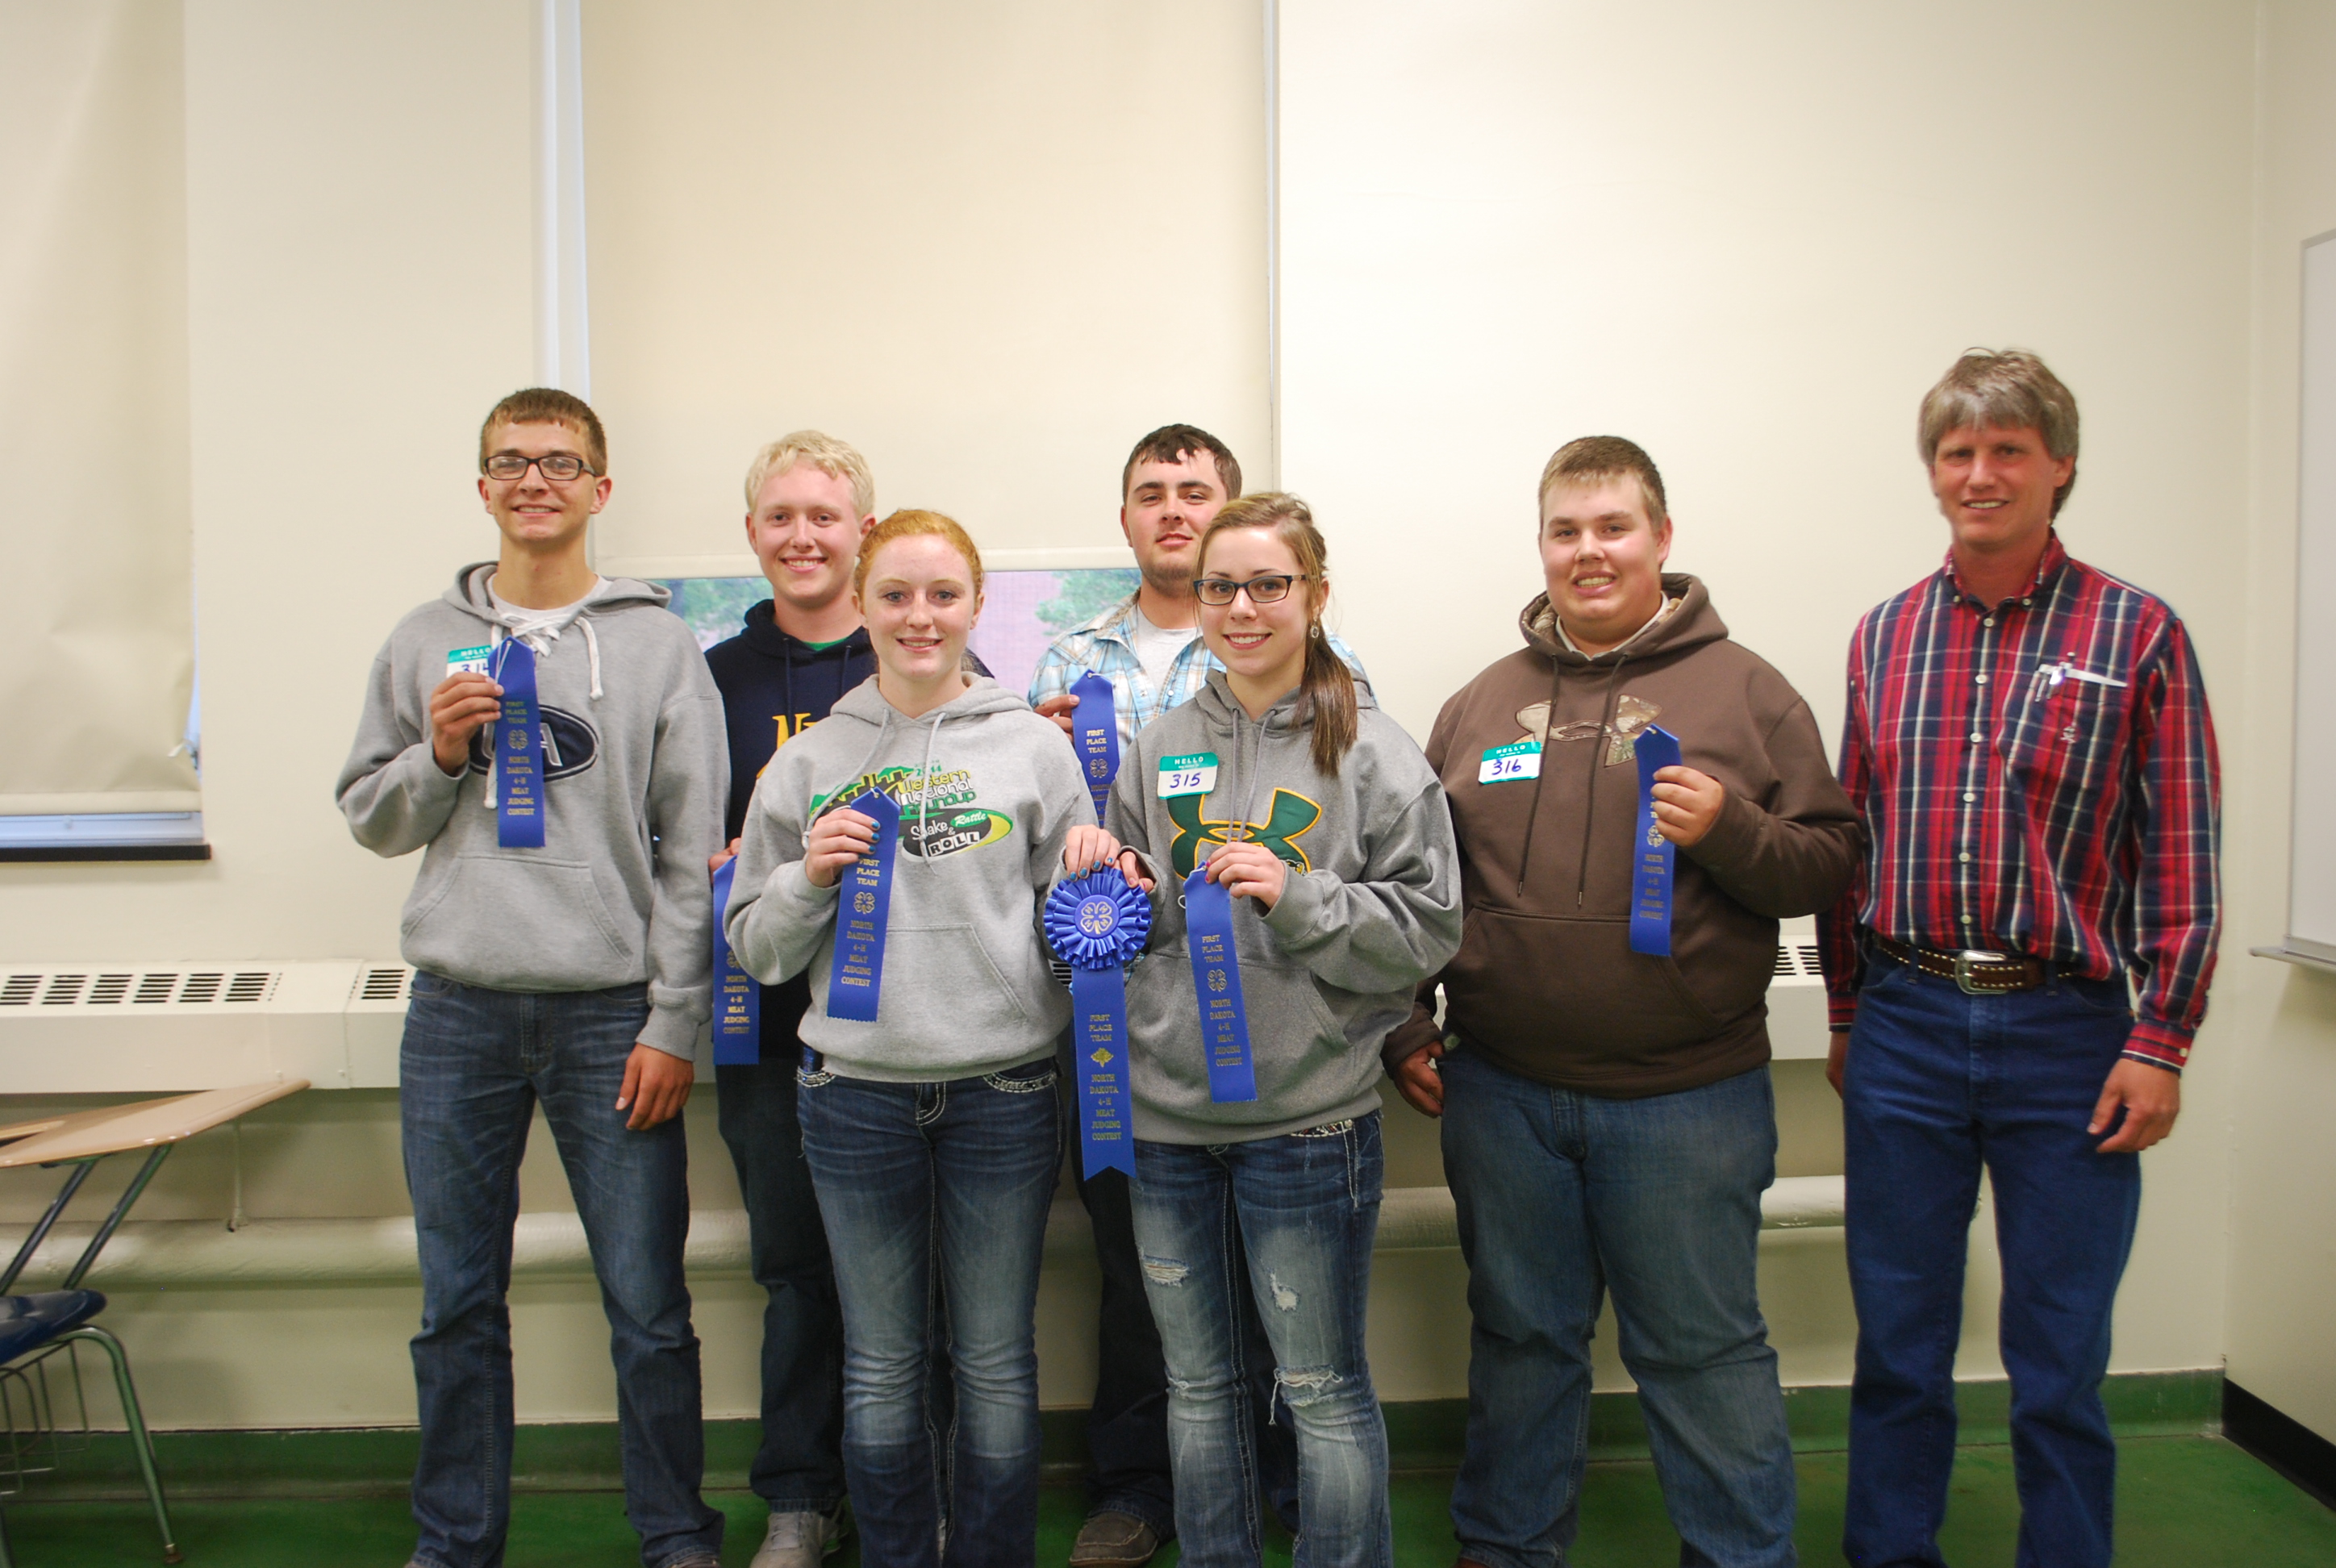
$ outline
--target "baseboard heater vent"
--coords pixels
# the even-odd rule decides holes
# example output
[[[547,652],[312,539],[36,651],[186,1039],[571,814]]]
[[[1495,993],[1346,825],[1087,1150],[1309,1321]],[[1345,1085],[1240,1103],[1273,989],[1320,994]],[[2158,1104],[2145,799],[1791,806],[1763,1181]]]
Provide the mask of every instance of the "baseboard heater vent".
[[[0,1083],[10,1094],[157,1093],[229,1086],[282,1077],[307,1077],[316,1088],[394,1088],[397,1086],[399,1047],[414,970],[400,962],[334,961],[189,963],[166,967],[124,963],[49,966],[0,964]],[[1778,946],[1767,1001],[1771,1047],[1778,1058],[1823,1058],[1827,1046],[1825,997],[1815,944],[1795,941]]]
[[[337,961],[279,963],[85,964],[68,966],[0,965],[0,1081],[11,1094],[155,1093],[210,1088],[298,1076],[319,1088],[395,1087],[398,1046],[413,970],[401,963]]]

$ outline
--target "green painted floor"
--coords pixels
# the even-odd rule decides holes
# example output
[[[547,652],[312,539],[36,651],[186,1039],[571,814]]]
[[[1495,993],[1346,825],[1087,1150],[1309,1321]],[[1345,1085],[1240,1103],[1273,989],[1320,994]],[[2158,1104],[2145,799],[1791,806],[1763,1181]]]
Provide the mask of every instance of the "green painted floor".
[[[2326,1568],[2336,1562],[2336,1515],[2241,1451],[2213,1437],[2139,1437],[2122,1443],[2118,1563],[2135,1568]],[[402,1500],[389,1498],[183,1502],[174,1509],[189,1563],[237,1568],[336,1568],[342,1564],[400,1568],[414,1540]],[[102,1568],[159,1562],[151,1524],[141,1503],[34,1503],[11,1507],[7,1515],[19,1568]],[[617,1498],[606,1493],[546,1493],[516,1498],[508,1568],[628,1568],[638,1559]],[[1678,1560],[1650,1465],[1611,1460],[1591,1465],[1573,1568],[1649,1568]],[[2017,1519],[2009,1448],[1967,1447],[1959,1456],[1944,1550],[1955,1568],[1990,1568],[2012,1563]],[[1412,1475],[1396,1482],[1397,1561],[1406,1568],[1448,1568],[1455,1552],[1445,1511],[1448,1477]],[[1846,1456],[1817,1453],[1799,1458],[1802,1505],[1798,1537],[1805,1563],[1837,1563]],[[1038,1563],[1061,1565],[1079,1519],[1076,1494],[1050,1488],[1043,1503]],[[761,1537],[764,1509],[748,1494],[715,1495],[732,1522],[727,1563],[745,1565]],[[856,1566],[857,1553],[847,1548],[834,1568]],[[1268,1561],[1290,1562],[1286,1539]]]

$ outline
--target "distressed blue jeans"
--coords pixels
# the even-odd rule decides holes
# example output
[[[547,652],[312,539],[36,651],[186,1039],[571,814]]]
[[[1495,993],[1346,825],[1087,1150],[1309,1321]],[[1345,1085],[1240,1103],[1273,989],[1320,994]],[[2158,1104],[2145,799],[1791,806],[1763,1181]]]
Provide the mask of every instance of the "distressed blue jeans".
[[[2141,1179],[2137,1154],[2101,1154],[2086,1126],[2132,1026],[2124,982],[2057,979],[2034,991],[1981,997],[1870,952],[1845,1066],[1846,1259],[1860,1325],[1853,1384],[1844,1555],[1857,1568],[1936,1568],[1954,1449],[1953,1364],[1961,1332],[1966,1258],[1982,1165],[1991,1179],[2002,1279],[2000,1349],[2010,1381],[2012,1451],[2022,1514],[2017,1559],[2020,1568],[2105,1568],[2111,1559],[2116,1448],[2098,1389],[2108,1365],[2113,1306],[2137,1222]]]
[[[835,1261],[845,1345],[842,1459],[866,1568],[1027,1568],[1034,1562],[1040,1452],[1035,1311],[1046,1218],[1062,1156],[1052,1057],[993,1075],[943,1082],[897,1084],[842,1077],[808,1064],[798,1076],[798,1109],[806,1155]],[[956,1391],[955,1431],[936,1432],[927,1388],[938,1294]]]
[[[422,1433],[411,1504],[420,1530],[415,1560],[444,1568],[497,1568],[505,1552],[513,1439],[509,1280],[521,1161],[535,1106],[543,1108],[584,1227],[610,1329],[628,1516],[640,1536],[647,1568],[719,1554],[725,1516],[703,1503],[700,1361],[683,1263],[690,1213],[682,1118],[633,1132],[616,1105],[628,1060],[649,1014],[645,985],[588,992],[525,995],[472,987],[424,971],[414,976],[401,1052],[402,1143],[416,1226],[423,1285],[423,1325],[412,1343]]]
[[[1178,1538],[1186,1568],[1255,1568],[1261,1563],[1264,1507],[1257,1477],[1257,1435],[1234,1270],[1245,1266],[1274,1359],[1279,1403],[1296,1429],[1299,1527],[1293,1568],[1387,1568],[1393,1559],[1387,1435],[1365,1356],[1365,1311],[1385,1167],[1377,1113],[1281,1136],[1211,1146],[1139,1142],[1133,1219],[1148,1296],[1161,1335],[1170,1388],[1169,1426]]]
[[[1462,1048],[1443,1057],[1443,1151],[1471,1281],[1470,1401],[1465,1456],[1451,1505],[1464,1554],[1491,1568],[1553,1568],[1574,1541],[1590,1426],[1592,1336],[1606,1290],[1613,1291],[1621,1358],[1637,1383],[1655,1466],[1686,1568],[1780,1568],[1794,1563],[1796,1487],[1784,1403],[1756,1287],[1761,1193],[1772,1183],[1776,1139],[1771,1083],[1765,1066],[1698,1088],[1634,1099],[1600,1098],[1529,1081]]]

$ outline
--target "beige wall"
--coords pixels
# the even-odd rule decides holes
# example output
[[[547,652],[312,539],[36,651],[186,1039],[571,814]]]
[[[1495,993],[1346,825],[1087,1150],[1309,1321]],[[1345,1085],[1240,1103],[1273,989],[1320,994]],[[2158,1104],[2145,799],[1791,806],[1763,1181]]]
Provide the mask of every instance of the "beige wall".
[[[2295,525],[2297,515],[2300,254],[2303,240],[2336,229],[2336,108],[2325,88],[2336,63],[2336,14],[2324,5],[2287,3],[2259,5],[2259,87],[2252,489],[2245,577],[2253,610],[2243,669],[2259,716],[2246,750],[2226,742],[2233,911],[2225,953],[2242,986],[2228,1135],[2233,1152],[2226,1339],[2231,1379],[2328,1437],[2336,1438],[2336,1351],[2329,1304],[2336,1296],[2336,1229],[2331,1222],[2336,1151],[2327,1125],[2336,1097],[2336,978],[2242,955],[2248,945],[2276,945],[2286,930],[2291,745],[2287,717],[2293,696]],[[2299,801],[2299,810],[2324,809],[2324,799]]]
[[[2166,457],[2246,448],[2252,42],[2244,12],[2185,5],[1976,4],[1955,14],[1831,4],[1606,6],[1286,0],[1282,5],[1282,479],[1310,500],[1331,539],[1344,626],[1396,716],[1422,734],[1445,693],[1514,645],[1514,614],[1539,583],[1530,541],[1539,465],[1562,441],[1602,431],[1637,438],[1663,468],[1678,528],[1673,566],[1704,576],[1732,629],[1803,689],[1829,736],[1838,732],[1845,638],[1862,610],[1935,567],[1947,542],[1913,449],[1920,394],[1967,345],[2019,343],[2042,351],[2081,398],[2087,439],[2064,531],[2077,553],[2168,596],[2195,635],[2230,755],[2284,716],[2247,702],[2246,636],[2261,613],[2227,532],[2204,550],[2198,523],[2238,506],[2233,465]],[[2226,1136],[2238,1012],[2225,993],[2187,1077],[2188,1125],[2147,1163],[2143,1226],[2117,1319],[2117,1368],[2211,1367],[2223,1352]],[[1776,1312],[1787,1378],[1842,1377],[1851,1330],[1837,1249],[1795,1255],[1793,1318]],[[1996,1372],[1985,1241],[1978,1247],[1961,1370]]]
[[[1954,48],[1914,13],[1842,4],[1410,7],[1283,0],[1284,474],[1331,529],[1343,620],[1397,717],[1421,734],[1444,695],[1499,652],[1536,577],[1529,544],[1533,475],[1559,440],[1598,428],[1639,437],[1666,467],[1679,521],[1679,566],[1705,575],[1738,636],[1777,663],[1835,728],[1842,642],[1858,610],[1930,569],[1944,543],[1910,448],[1919,392],[1969,342],[2025,342],[2049,355],[2083,398],[2089,437],[2068,534],[2079,553],[2170,596],[2196,633],[2233,770],[2231,951],[2276,937],[2283,903],[2284,744],[2294,239],[2336,223],[2314,73],[2331,56],[2300,5],[2267,11],[2263,230],[2253,250],[2254,41],[2245,12],[2169,4],[1985,5],[1961,17]],[[367,663],[394,618],[493,544],[469,486],[475,419],[530,368],[530,7],[517,0],[347,10],[272,0],[189,0],[186,28],[192,488],[206,705],[205,804],[218,858],[206,866],[0,867],[0,954],[20,960],[386,958],[412,866],[357,852],[329,802]],[[2330,1270],[2311,1089],[2331,1076],[2328,985],[2237,956],[2225,968],[2176,1140],[2149,1158],[2143,1233],[2119,1317],[2119,1368],[2253,1366],[2260,1382],[2305,1388]],[[166,1423],[271,1425],[404,1419],[411,1291],[217,1291],[122,1303]],[[294,1100],[247,1158],[253,1212],[396,1213],[404,1206],[389,1100],[349,1094]],[[1455,1259],[1425,1253],[1382,1261],[1372,1302],[1376,1368],[1391,1398],[1460,1392],[1466,1324]],[[520,1292],[521,1415],[607,1416],[605,1333],[582,1293],[560,1284]],[[1852,1332],[1835,1240],[1812,1233],[1768,1243],[1763,1281],[1788,1378],[1842,1379]],[[715,1281],[700,1292],[714,1413],[745,1410],[754,1307],[743,1285]],[[1084,1391],[1084,1276],[1049,1276],[1041,1348],[1050,1403]],[[1829,1098],[1810,1066],[1778,1070],[1792,1168],[1835,1170]],[[174,1160],[152,1214],[226,1213],[215,1153]],[[692,1111],[699,1203],[734,1201],[706,1100]],[[2200,529],[2245,504],[2223,452],[2254,452],[2252,531]],[[1992,1369],[1982,1245],[1963,1368]],[[1433,1173],[1432,1133],[1403,1111],[1391,1127],[1406,1170]],[[664,438],[646,406],[613,434],[647,469]],[[679,507],[725,519],[740,456]],[[567,1203],[541,1148],[525,1178],[530,1207]],[[774,404],[723,438],[827,416]],[[1116,449],[1097,457],[1105,528]],[[951,504],[941,470],[914,497]]]
[[[1262,19],[1259,0],[1192,0],[1173,9],[1036,0],[995,8],[930,0],[869,6],[706,0],[651,5],[595,1],[583,8],[594,398],[618,441],[619,487],[599,525],[598,550],[618,569],[744,552],[740,482],[756,447],[785,431],[813,424],[861,445],[876,473],[879,508],[934,507],[959,517],[986,550],[1115,546],[1119,466],[1137,436],[1172,420],[1202,424],[1263,474],[1268,434]]]

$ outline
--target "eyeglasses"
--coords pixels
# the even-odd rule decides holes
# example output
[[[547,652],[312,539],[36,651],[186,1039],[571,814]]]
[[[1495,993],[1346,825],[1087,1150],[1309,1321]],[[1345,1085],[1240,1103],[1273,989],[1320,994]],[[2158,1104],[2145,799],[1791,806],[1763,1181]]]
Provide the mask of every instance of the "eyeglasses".
[[[1253,604],[1268,604],[1280,601],[1287,596],[1294,582],[1311,579],[1295,574],[1261,574],[1241,582],[1224,578],[1194,579],[1192,585],[1196,596],[1202,604],[1212,607],[1230,606],[1237,594],[1245,590]]]
[[[559,483],[572,481],[588,472],[598,472],[588,468],[582,458],[572,453],[554,453],[532,458],[516,453],[497,453],[485,461],[484,470],[488,476],[501,482],[514,482],[522,479],[530,466],[536,467],[545,480]]]

